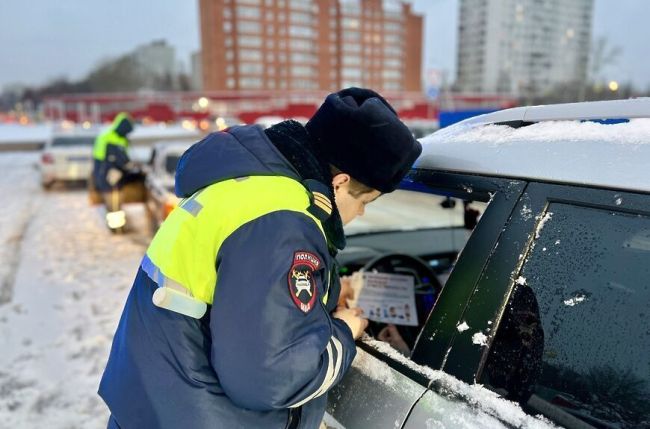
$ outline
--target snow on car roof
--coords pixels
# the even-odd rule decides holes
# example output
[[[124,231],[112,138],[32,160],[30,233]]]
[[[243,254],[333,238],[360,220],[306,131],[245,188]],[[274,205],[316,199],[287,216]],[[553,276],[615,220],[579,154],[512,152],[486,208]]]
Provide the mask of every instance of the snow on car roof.
[[[650,170],[647,166],[650,159],[650,99],[610,102],[586,103],[511,109],[470,119],[439,131],[421,140],[423,147],[423,152],[414,167],[419,168],[566,183],[650,192]],[[597,119],[625,119],[634,118],[622,123],[607,124],[591,121]],[[535,122],[518,128],[496,123],[514,121]],[[581,112],[576,106],[586,106]]]

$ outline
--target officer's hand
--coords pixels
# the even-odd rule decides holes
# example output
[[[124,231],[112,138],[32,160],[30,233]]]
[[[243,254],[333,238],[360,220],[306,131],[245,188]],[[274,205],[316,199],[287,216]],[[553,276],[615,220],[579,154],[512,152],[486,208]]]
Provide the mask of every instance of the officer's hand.
[[[338,307],[336,311],[332,314],[334,318],[338,318],[346,323],[352,332],[353,338],[356,340],[362,335],[368,324],[368,320],[364,318],[360,317],[363,311],[359,308],[354,308],[350,309],[348,308]]]

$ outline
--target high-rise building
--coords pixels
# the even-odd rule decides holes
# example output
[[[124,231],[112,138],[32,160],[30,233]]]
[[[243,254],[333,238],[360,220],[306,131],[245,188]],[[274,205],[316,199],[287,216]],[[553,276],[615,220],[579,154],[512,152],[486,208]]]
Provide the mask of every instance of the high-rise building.
[[[202,77],[202,72],[201,51],[197,51],[192,53],[190,57],[190,85],[192,90],[201,90],[203,86]]]
[[[164,40],[156,40],[148,44],[137,47],[131,54],[132,58],[135,59],[139,67],[149,73],[157,76],[174,75],[178,72],[175,54],[175,49]]]
[[[352,85],[371,87],[381,91],[421,91],[422,33],[422,17],[412,13],[410,4],[397,0],[200,0],[203,90],[333,90]]]
[[[498,93],[519,96],[541,95],[559,84],[584,82],[586,78],[590,46],[593,9],[593,0],[460,0],[457,72],[456,86],[462,92]]]

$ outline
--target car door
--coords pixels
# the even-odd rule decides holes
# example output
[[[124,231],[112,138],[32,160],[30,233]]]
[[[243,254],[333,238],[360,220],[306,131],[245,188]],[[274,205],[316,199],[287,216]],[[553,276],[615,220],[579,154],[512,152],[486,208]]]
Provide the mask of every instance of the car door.
[[[467,382],[484,384],[502,396],[520,402],[525,411],[534,415],[540,414],[566,428],[627,428],[646,427],[650,419],[650,361],[647,356],[650,349],[650,332],[647,321],[647,309],[650,305],[650,198],[649,194],[531,182],[521,197],[482,272],[475,292],[467,304],[462,319],[469,328],[458,334],[449,349],[443,367],[445,371]],[[418,415],[426,401],[421,401],[414,409],[413,416]]]
[[[343,380],[328,393],[328,404],[325,422],[331,428],[365,428],[402,427],[412,407],[425,392],[429,381],[425,376],[409,369],[399,357],[382,353],[366,344],[360,343],[355,360]]]
[[[408,421],[419,422],[409,416],[418,400],[423,397],[438,375],[431,370],[440,368],[456,330],[456,323],[474,290],[485,261],[489,255],[524,186],[524,182],[436,172],[422,171],[412,176],[412,181],[404,186],[408,189],[465,199],[490,202],[480,221],[474,230],[434,308],[413,352],[413,361],[408,360],[383,343],[366,341],[358,344],[358,355],[346,377],[329,393],[328,414],[334,427],[358,428],[381,427],[402,427]],[[435,404],[449,416],[455,409],[459,416],[467,406],[452,398],[441,396],[435,398]],[[422,423],[434,416],[428,415]],[[420,367],[416,362],[425,364]]]
[[[535,219],[535,229],[527,231],[528,242],[517,270],[512,276],[518,289],[530,289],[535,296],[539,310],[539,323],[543,331],[543,350],[541,354],[539,375],[531,390],[531,398],[523,405],[530,413],[541,413],[565,427],[628,428],[647,427],[650,423],[650,333],[648,318],[650,302],[650,194],[535,183],[527,189],[530,210]],[[486,369],[501,357],[496,353],[489,353],[478,381],[488,384],[492,375]]]

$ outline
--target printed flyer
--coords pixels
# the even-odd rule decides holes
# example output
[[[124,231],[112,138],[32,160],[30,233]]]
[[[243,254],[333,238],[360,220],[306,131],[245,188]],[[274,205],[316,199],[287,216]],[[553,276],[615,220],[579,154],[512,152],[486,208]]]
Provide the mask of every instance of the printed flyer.
[[[351,279],[351,286],[355,293],[355,300],[347,300],[350,307],[358,307],[362,309],[365,317],[372,321],[400,325],[417,326],[418,317],[416,312],[414,282],[413,277],[408,275],[368,272],[356,272]]]

